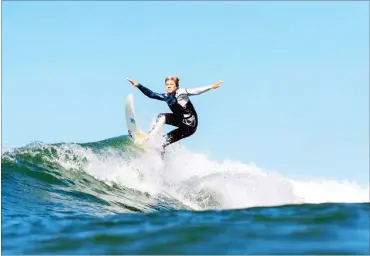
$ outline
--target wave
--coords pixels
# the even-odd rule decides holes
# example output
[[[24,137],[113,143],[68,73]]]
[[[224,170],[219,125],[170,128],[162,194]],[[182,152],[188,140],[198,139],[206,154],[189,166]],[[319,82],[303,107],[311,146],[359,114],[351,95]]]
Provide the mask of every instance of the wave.
[[[19,214],[24,214],[29,211],[33,211],[37,214],[46,214],[52,211],[54,215],[86,214],[91,215],[103,215],[128,212],[143,212],[173,210],[181,210],[202,211],[212,209],[229,209],[292,204],[340,202],[369,202],[369,187],[364,187],[350,181],[303,181],[293,180],[276,173],[266,171],[253,164],[247,164],[227,160],[220,162],[209,160],[206,155],[192,151],[177,145],[173,145],[163,161],[156,150],[144,152],[132,146],[126,135],[95,142],[77,144],[72,143],[45,144],[38,142],[20,148],[10,149],[2,154],[2,169],[3,197],[8,203],[2,207],[17,207],[20,198],[24,203],[24,207],[19,207]]]

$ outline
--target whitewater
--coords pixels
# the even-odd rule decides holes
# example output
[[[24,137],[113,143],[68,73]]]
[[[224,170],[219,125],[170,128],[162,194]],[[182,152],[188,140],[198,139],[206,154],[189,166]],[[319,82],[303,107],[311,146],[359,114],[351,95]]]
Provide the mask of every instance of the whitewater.
[[[178,144],[171,146],[163,160],[157,150],[142,151],[133,146],[126,135],[88,143],[67,143],[47,144],[36,142],[20,148],[8,149],[2,153],[2,204],[3,222],[2,229],[3,239],[2,248],[6,253],[59,254],[81,253],[85,254],[160,253],[259,253],[367,253],[368,243],[369,186],[361,186],[353,182],[330,180],[293,180],[278,173],[262,169],[255,165],[229,160],[220,161],[210,160],[207,155],[188,149]],[[323,238],[332,239],[333,244],[325,248],[318,246]],[[270,243],[274,232],[280,243]],[[351,237],[337,237],[344,231]],[[224,248],[225,241],[229,241],[229,250]],[[211,250],[200,246],[209,244]],[[135,236],[138,244],[131,244]],[[332,222],[338,225],[328,229]],[[308,233],[301,237],[304,228]],[[350,227],[351,231],[338,229]],[[282,231],[286,240],[281,240]],[[244,228],[248,221],[248,229]]]
[[[34,143],[25,147],[21,152],[34,156],[39,152],[35,149],[41,149],[45,152],[55,152],[50,156],[42,156],[47,161],[54,162],[66,170],[83,171],[108,185],[119,184],[128,188],[155,196],[168,196],[178,200],[193,210],[224,209],[231,209],[262,206],[273,206],[289,204],[341,202],[348,203],[369,202],[369,186],[361,186],[351,181],[321,180],[316,178],[312,180],[293,180],[274,172],[270,172],[259,168],[254,164],[247,164],[231,160],[217,161],[209,160],[207,156],[201,153],[194,152],[179,145],[173,145],[163,162],[157,151],[142,152],[138,153],[128,152],[123,156],[121,149],[112,147],[100,148],[98,152],[94,152],[94,147],[90,147],[86,144],[69,144],[45,145],[41,143]],[[6,150],[5,156],[11,157],[18,150]],[[121,139],[129,140],[125,137],[118,137],[103,141],[107,143]]]

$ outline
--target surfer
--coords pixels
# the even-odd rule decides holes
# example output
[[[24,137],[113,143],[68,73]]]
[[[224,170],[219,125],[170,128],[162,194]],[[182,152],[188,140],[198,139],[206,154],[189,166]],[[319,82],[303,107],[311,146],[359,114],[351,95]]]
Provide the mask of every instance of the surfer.
[[[152,91],[141,84],[128,78],[127,79],[132,85],[136,87],[145,95],[150,98],[166,102],[172,112],[173,113],[161,113],[159,114],[155,123],[150,131],[148,136],[153,133],[157,132],[159,128],[166,124],[178,127],[166,134],[166,142],[162,145],[162,149],[171,144],[192,135],[196,132],[198,124],[198,115],[192,103],[189,98],[189,96],[198,95],[212,89],[218,88],[224,81],[220,80],[210,85],[192,89],[179,88],[179,78],[174,76],[169,76],[165,78],[165,89],[166,93],[157,93]]]

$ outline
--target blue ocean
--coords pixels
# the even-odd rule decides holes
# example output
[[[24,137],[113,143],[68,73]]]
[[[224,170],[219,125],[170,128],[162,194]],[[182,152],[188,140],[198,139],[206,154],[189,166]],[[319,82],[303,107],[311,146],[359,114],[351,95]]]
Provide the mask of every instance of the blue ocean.
[[[261,169],[254,165],[231,161],[215,162],[203,154],[175,145],[162,160],[157,151],[144,151],[131,145],[126,135],[89,143],[69,143],[47,144],[37,142],[18,148],[3,150],[1,159],[2,203],[2,254],[62,255],[71,254],[223,254],[370,254],[369,238],[369,188],[350,182],[323,180],[293,180],[276,173]]]

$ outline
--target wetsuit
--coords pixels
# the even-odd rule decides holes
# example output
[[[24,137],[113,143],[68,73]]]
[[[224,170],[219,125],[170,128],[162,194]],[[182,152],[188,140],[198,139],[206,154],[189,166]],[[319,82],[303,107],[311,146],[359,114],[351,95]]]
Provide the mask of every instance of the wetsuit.
[[[173,113],[163,113],[159,114],[157,120],[164,117],[165,119],[164,123],[178,127],[178,128],[170,132],[166,136],[166,141],[163,148],[179,140],[194,134],[197,128],[198,124],[198,117],[195,109],[193,105],[188,96],[194,95],[198,95],[211,89],[212,89],[212,86],[207,86],[191,89],[180,88],[171,93],[156,93],[147,88],[140,84],[139,84],[138,88],[148,97],[166,102],[172,112]]]

